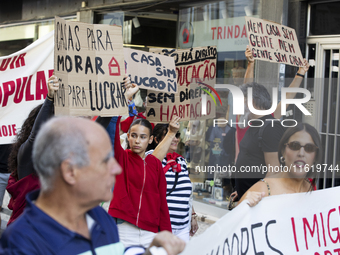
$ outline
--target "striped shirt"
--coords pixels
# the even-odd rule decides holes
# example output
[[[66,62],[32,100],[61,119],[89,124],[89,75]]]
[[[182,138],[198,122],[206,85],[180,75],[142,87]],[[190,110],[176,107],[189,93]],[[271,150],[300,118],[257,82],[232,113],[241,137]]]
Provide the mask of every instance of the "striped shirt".
[[[169,210],[170,218],[172,229],[181,229],[185,227],[189,222],[190,217],[189,212],[189,202],[192,190],[192,185],[189,176],[186,162],[183,157],[180,157],[175,160],[181,165],[181,171],[178,175],[178,179],[177,184],[175,188],[170,195],[167,196],[167,202]],[[175,172],[173,172],[172,167],[165,173],[167,184],[167,195],[171,190],[175,182]],[[166,166],[167,162],[166,156],[162,162],[163,169]],[[154,150],[151,150],[147,152],[146,151],[146,155],[152,154]]]

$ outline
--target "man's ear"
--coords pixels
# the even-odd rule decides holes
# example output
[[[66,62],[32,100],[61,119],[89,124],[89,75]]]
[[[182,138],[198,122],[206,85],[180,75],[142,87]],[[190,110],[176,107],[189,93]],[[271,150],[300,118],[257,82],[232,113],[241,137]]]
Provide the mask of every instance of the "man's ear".
[[[149,139],[149,144],[151,144],[153,140],[153,135],[151,135]]]
[[[71,185],[74,185],[76,182],[76,175],[75,168],[71,163],[69,159],[66,160],[64,160],[61,164],[61,168],[60,166],[61,172],[61,176],[63,180],[67,183]]]

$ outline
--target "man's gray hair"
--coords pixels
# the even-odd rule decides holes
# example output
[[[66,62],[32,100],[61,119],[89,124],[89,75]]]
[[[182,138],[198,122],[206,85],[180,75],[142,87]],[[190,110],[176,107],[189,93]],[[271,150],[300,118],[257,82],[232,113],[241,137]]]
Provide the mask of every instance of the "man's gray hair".
[[[253,88],[252,89],[253,97],[253,105],[256,109],[263,110],[267,110],[271,108],[272,104],[271,97],[265,86],[262,85],[254,82],[250,83],[249,83],[241,85],[240,88],[242,91],[245,97],[247,97],[247,92],[249,87]]]
[[[39,176],[42,191],[48,191],[53,188],[53,182],[60,167],[62,162],[67,159],[69,159],[72,165],[79,167],[83,167],[89,164],[88,149],[88,143],[82,131],[72,125],[72,118],[63,117],[50,119],[42,126],[35,140],[33,148],[33,161],[34,167]]]

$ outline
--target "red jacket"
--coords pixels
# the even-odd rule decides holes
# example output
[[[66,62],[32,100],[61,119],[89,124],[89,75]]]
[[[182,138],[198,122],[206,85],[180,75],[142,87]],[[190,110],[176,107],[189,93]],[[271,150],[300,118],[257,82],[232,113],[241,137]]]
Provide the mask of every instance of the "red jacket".
[[[171,226],[169,212],[166,199],[166,190],[167,186],[165,177],[161,163],[157,158],[152,155],[148,155],[144,160],[138,155],[134,153],[129,149],[125,150],[121,147],[119,136],[119,130],[120,118],[118,119],[114,142],[114,153],[116,159],[123,169],[122,173],[116,177],[116,181],[114,189],[114,194],[108,212],[112,216],[126,221],[142,229],[156,233],[163,230],[167,230],[171,232]]]
[[[7,225],[11,224],[15,219],[21,215],[26,205],[26,201],[25,197],[29,192],[40,188],[40,182],[38,176],[34,175],[35,174],[31,174],[19,180],[17,180],[11,175],[10,175],[6,189],[11,196],[8,206],[9,209],[13,211]]]

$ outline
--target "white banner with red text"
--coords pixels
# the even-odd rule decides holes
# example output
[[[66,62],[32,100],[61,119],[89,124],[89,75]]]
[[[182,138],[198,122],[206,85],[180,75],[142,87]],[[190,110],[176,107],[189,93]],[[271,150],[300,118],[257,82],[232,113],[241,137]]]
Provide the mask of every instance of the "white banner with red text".
[[[53,73],[53,53],[54,45],[53,41],[54,31],[37,40],[25,48],[8,56],[0,57],[0,140],[0,144],[7,144],[12,143],[18,131],[32,109],[43,102],[48,90],[47,87],[47,80]]]
[[[223,217],[199,236],[192,238],[181,255],[202,254],[206,255],[215,254],[223,254],[228,255],[245,254],[249,255],[262,254],[287,254],[292,255],[296,254],[331,255],[336,255],[340,254],[340,204],[339,200],[340,192],[340,187],[336,187],[312,192],[272,196],[264,198],[255,206],[251,208],[244,202]]]

